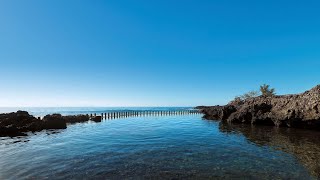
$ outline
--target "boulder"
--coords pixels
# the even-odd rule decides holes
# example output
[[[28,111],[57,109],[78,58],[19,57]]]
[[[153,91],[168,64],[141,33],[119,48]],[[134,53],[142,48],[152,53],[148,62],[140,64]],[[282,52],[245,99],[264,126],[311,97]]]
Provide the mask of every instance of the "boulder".
[[[47,115],[43,118],[44,126],[45,129],[65,129],[67,128],[65,119],[63,118],[61,114],[54,114],[50,115]]]

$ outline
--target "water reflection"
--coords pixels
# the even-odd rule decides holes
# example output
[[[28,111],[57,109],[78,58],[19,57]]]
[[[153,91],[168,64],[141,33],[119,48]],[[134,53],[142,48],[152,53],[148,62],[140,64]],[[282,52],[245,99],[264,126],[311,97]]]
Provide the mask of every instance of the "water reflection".
[[[7,136],[8,137],[0,137],[0,145],[8,145],[20,143],[25,143],[29,142],[32,137],[32,135],[42,134],[46,134],[48,136],[52,135],[59,134],[64,131],[63,129],[59,129],[57,130],[53,129],[51,130],[45,130],[38,132],[27,132],[26,135],[20,136],[15,136],[11,137]]]
[[[252,125],[238,124],[220,123],[219,126],[220,131],[225,133],[232,134],[241,134],[245,136],[249,141],[254,143],[260,146],[266,146],[274,148],[292,154],[306,167],[307,167],[311,174],[317,177],[320,177],[320,139],[317,137],[320,137],[320,132],[307,130],[286,128],[279,128],[267,126],[256,126]]]

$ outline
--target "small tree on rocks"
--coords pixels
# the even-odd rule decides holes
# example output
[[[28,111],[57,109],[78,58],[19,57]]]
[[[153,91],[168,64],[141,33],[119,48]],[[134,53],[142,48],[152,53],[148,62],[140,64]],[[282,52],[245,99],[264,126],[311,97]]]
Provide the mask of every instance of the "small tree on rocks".
[[[270,88],[270,85],[264,84],[260,86],[260,91],[262,95],[262,96],[266,96],[266,97],[270,96],[274,96],[276,93],[275,94],[275,90],[274,88]]]

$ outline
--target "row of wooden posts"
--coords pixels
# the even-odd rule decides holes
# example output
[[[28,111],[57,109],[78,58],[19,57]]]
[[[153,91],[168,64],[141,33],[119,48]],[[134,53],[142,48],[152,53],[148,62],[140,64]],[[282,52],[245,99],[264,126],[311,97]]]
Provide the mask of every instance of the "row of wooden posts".
[[[98,114],[96,113],[88,115],[92,118],[111,119],[126,117],[130,117],[149,116],[161,116],[178,115],[195,114],[199,114],[201,113],[197,110],[180,110],[178,111],[125,111],[109,112]]]

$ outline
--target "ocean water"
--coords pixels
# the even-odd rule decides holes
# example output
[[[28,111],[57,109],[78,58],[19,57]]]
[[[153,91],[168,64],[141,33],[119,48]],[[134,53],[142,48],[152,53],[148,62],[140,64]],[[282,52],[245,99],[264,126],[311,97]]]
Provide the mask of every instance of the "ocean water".
[[[0,113],[17,112],[15,111],[22,110],[27,111],[32,115],[36,117],[42,117],[48,114],[58,113],[64,115],[68,115],[87,114],[94,114],[94,113],[98,114],[118,111],[116,112],[123,111],[163,111],[184,110],[189,110],[194,109],[191,107],[0,107]]]
[[[0,137],[0,179],[235,179],[239,178],[254,179],[316,179],[320,177],[320,151],[319,132],[263,126],[239,125],[225,124],[218,121],[211,121],[202,119],[201,114],[187,114],[183,115],[149,116],[121,118],[110,120],[104,120],[100,123],[87,122],[69,125],[66,130],[44,131],[24,137]],[[73,114],[80,111],[79,109],[60,109],[47,110],[43,111],[33,109],[32,114],[39,115],[54,112],[59,112],[65,114]],[[89,112],[96,112],[120,109],[91,108]],[[166,110],[185,109],[189,108],[157,108]],[[128,110],[148,110],[148,108],[132,108]],[[81,113],[87,113],[85,109],[81,108]]]

